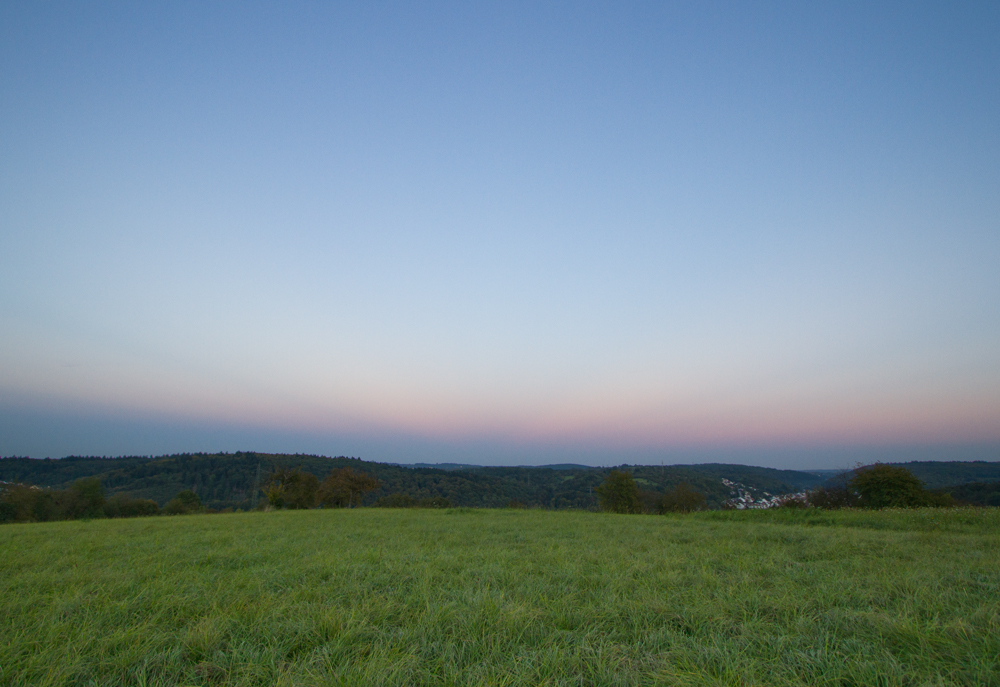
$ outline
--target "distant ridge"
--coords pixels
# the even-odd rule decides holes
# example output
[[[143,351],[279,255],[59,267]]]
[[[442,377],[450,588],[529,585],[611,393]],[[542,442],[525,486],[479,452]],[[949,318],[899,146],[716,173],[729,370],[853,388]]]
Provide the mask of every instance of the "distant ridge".
[[[933,489],[963,484],[1000,481],[1000,461],[914,461],[903,463],[892,463],[909,470],[929,488]]]
[[[552,464],[536,466],[518,466],[528,468],[532,467],[555,470],[585,470],[598,469],[591,466],[567,463],[562,463],[560,464]]]
[[[417,499],[443,497],[456,506],[504,508],[514,501],[529,507],[560,509],[590,509],[598,507],[593,489],[602,483],[609,469],[566,463],[535,467],[500,467],[452,463],[436,464],[421,463],[406,465],[370,462],[358,458],[240,452],[211,454],[204,453],[112,458],[70,457],[54,460],[12,458],[0,460],[0,479],[63,489],[79,477],[98,476],[108,493],[122,493],[157,501],[161,506],[183,489],[194,490],[207,507],[249,509],[255,496],[253,487],[259,465],[265,474],[280,468],[301,469],[322,478],[332,470],[347,467],[373,474],[382,486],[365,497],[366,505],[383,496],[402,493]],[[705,495],[709,506],[718,507],[731,496],[723,478],[772,494],[797,492],[822,482],[822,478],[809,473],[748,466],[715,464],[696,466],[618,466],[631,472],[643,491],[663,491],[684,481]]]
[[[575,470],[583,470],[600,469],[589,465],[567,463],[540,465],[528,465],[506,466],[488,465],[449,463],[387,463],[390,465],[396,465],[402,467],[420,468],[437,469],[449,471],[458,470],[473,470],[491,467],[513,467],[527,469]]]
[[[906,468],[930,489],[938,489],[973,483],[986,483],[1000,481],[1000,461],[917,461],[886,463],[884,464]],[[821,470],[809,471],[833,482],[839,481],[841,475],[849,475],[854,469]]]
[[[482,465],[451,463],[388,463],[386,464],[407,468],[412,468],[435,469],[448,471],[461,470],[472,470],[482,468]]]
[[[447,463],[390,464],[365,461],[358,458],[309,455],[271,454],[239,451],[235,453],[203,453],[162,456],[98,457],[69,457],[55,460],[15,457],[0,459],[0,480],[63,489],[80,477],[99,476],[108,494],[119,493],[156,500],[161,506],[183,489],[192,489],[209,508],[249,508],[253,502],[258,465],[265,475],[279,468],[298,469],[323,477],[332,470],[347,467],[374,475],[382,486],[365,497],[364,504],[371,505],[378,498],[398,493],[418,499],[442,497],[456,506],[500,508],[515,502],[531,507],[558,509],[593,509],[598,505],[592,489],[600,485],[610,469],[629,470],[642,491],[661,492],[683,482],[705,495],[708,507],[719,507],[732,496],[723,480],[738,483],[755,492],[775,495],[801,492],[823,484],[840,471],[801,471],[716,463],[683,465],[621,465],[614,468],[567,464],[510,467]],[[923,461],[898,464],[909,469],[931,489],[1000,481],[1000,462],[940,462]]]

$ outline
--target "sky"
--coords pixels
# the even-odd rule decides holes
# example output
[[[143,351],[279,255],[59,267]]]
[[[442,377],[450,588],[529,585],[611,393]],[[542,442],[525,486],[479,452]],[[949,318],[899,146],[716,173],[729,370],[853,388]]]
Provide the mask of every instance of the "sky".
[[[0,455],[63,456],[248,450],[354,456],[377,461],[500,464],[734,462],[797,468],[843,467],[872,459],[1000,459],[1000,6],[994,2],[417,3],[367,2],[62,3],[10,1],[0,4]]]

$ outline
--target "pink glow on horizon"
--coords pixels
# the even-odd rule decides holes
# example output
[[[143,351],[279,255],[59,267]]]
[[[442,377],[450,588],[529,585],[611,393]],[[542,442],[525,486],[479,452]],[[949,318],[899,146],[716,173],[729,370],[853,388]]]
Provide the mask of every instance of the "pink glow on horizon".
[[[187,421],[313,432],[394,433],[447,441],[493,440],[514,444],[589,444],[638,447],[816,443],[821,444],[912,442],[988,442],[1000,440],[1000,391],[987,373],[978,387],[959,377],[883,373],[869,380],[860,374],[794,375],[783,370],[722,370],[686,376],[668,369],[647,376],[628,370],[587,377],[530,383],[460,380],[434,368],[431,373],[408,372],[401,363],[394,369],[351,374],[321,365],[287,365],[251,375],[228,374],[224,368],[205,366],[209,371],[146,367],[98,360],[92,365],[50,371],[42,366],[6,370],[4,389],[36,406],[70,405],[113,413],[135,413],[147,417],[171,417]]]
[[[154,400],[126,394],[106,397],[98,404],[93,397],[35,397],[34,405],[72,404],[80,407],[103,408],[106,413],[132,412],[149,417],[172,417],[183,421],[228,423],[272,429],[323,432],[397,433],[445,441],[492,440],[515,444],[588,444],[635,447],[817,444],[821,445],[960,442],[992,442],[1000,440],[1000,401],[988,398],[955,398],[892,400],[807,399],[798,403],[754,403],[752,399],[712,403],[708,400],[662,403],[659,408],[576,404],[546,408],[539,404],[527,407],[444,404],[370,403],[350,409],[290,395],[277,404],[274,397],[231,396],[219,394],[160,396]]]

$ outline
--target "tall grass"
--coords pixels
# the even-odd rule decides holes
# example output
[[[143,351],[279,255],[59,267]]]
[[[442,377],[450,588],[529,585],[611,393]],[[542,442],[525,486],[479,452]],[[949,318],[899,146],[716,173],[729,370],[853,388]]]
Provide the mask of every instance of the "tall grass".
[[[0,527],[0,684],[22,685],[1000,685],[1000,515],[997,510],[858,513],[739,512],[660,517],[606,515],[581,512],[353,509],[16,525]]]

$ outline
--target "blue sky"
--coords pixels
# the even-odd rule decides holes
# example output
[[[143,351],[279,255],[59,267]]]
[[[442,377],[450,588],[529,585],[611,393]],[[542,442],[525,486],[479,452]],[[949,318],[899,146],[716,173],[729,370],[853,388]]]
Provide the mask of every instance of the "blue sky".
[[[820,468],[870,454],[966,450],[968,456],[1000,458],[1000,8],[994,3],[477,4],[169,3],[157,6],[9,2],[0,14],[0,453],[39,456],[251,449],[358,455],[367,459],[506,463],[664,461],[694,456]]]

